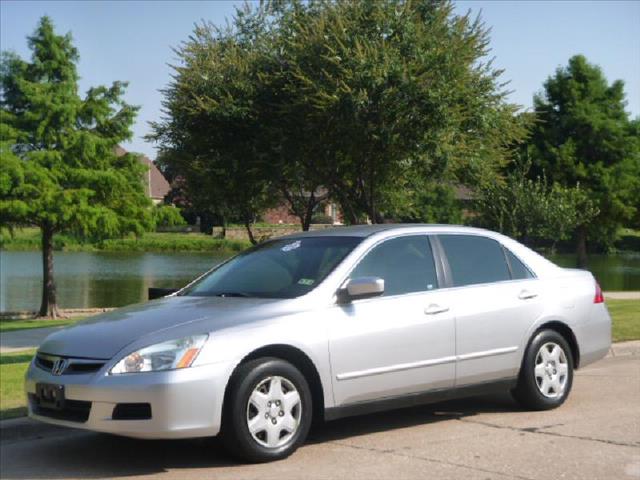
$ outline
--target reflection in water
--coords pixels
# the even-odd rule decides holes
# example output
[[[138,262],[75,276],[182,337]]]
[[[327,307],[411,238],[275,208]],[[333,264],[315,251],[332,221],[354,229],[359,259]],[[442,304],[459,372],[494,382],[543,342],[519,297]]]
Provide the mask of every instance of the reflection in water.
[[[183,286],[196,277],[224,259],[209,253],[131,253],[81,252],[54,252],[54,267],[59,303],[64,308],[113,307],[121,306],[146,300],[148,287],[178,288]],[[40,252],[1,252],[0,254],[0,311],[32,310],[37,308],[40,302],[42,269]]]
[[[591,271],[602,287],[606,291],[635,291],[640,290],[640,252],[627,252],[615,255],[590,255],[588,259],[588,264],[587,269]],[[548,257],[553,262],[563,267],[576,268],[577,262],[577,256],[570,254],[559,254]]]
[[[157,253],[55,252],[54,259],[59,303],[64,308],[115,307],[147,300],[147,287],[176,288],[181,287],[225,258],[206,253]],[[0,252],[0,311],[32,310],[37,308],[40,302],[42,269],[40,252]],[[640,290],[640,253],[615,255],[592,255],[589,259],[589,268],[595,275],[604,290]],[[564,267],[576,267],[575,255],[554,255],[551,260]]]

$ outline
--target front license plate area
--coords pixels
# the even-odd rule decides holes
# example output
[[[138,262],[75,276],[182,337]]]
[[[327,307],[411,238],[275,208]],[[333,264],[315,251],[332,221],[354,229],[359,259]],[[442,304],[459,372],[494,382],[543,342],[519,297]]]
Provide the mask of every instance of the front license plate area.
[[[64,385],[49,384],[43,383],[38,383],[36,386],[36,396],[37,402],[40,407],[55,410],[63,410],[65,401],[65,394]]]

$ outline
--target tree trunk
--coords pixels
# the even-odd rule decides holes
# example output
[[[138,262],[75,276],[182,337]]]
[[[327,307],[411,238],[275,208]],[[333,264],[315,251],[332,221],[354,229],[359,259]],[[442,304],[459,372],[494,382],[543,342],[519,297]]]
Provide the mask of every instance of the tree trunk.
[[[42,290],[42,300],[38,316],[56,318],[61,317],[58,308],[56,298],[56,288],[54,279],[53,262],[53,229],[49,226],[41,226],[42,238],[43,281]]]
[[[310,227],[314,211],[316,206],[319,202],[316,200],[315,193],[311,192],[303,215],[300,217],[302,225],[302,231],[308,231]]]
[[[585,226],[579,226],[577,230],[577,243],[576,247],[577,259],[577,268],[586,268],[588,259],[587,256],[587,244],[586,246],[587,238],[587,232]]]
[[[252,231],[251,228],[251,223],[249,220],[245,220],[245,226],[247,231],[248,237],[252,245],[256,245],[258,243],[254,236]]]

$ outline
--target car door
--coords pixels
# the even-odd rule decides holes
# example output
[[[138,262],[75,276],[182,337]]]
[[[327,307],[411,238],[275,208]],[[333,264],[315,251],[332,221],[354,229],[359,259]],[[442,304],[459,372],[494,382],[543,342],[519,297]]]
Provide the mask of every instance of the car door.
[[[453,386],[455,375],[455,324],[448,306],[443,304],[430,241],[426,235],[407,235],[386,240],[376,245],[363,257],[352,271],[349,278],[378,276],[386,281],[384,295],[374,298],[362,299],[334,306],[330,317],[329,342],[335,405],[346,404]]]
[[[517,375],[522,352],[518,352],[523,338],[530,326],[542,312],[541,292],[537,280],[518,258],[493,239],[479,235],[451,235],[438,235],[438,241],[444,253],[444,264],[451,287],[451,302],[456,324],[456,353],[457,359],[456,386],[502,379]]]

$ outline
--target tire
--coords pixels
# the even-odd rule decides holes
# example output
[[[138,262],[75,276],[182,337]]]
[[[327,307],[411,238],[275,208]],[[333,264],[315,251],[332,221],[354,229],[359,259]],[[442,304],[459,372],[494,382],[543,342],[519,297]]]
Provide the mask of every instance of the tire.
[[[527,347],[520,372],[517,385],[512,392],[514,399],[527,409],[536,410],[547,410],[556,408],[563,404],[571,391],[573,378],[573,359],[572,352],[564,337],[555,331],[546,329],[537,332]]]
[[[312,421],[312,397],[307,381],[298,369],[288,362],[277,358],[266,357],[250,361],[239,366],[230,381],[228,394],[225,398],[225,405],[222,422],[222,438],[225,448],[233,455],[242,460],[255,463],[277,460],[288,457],[305,441]]]

